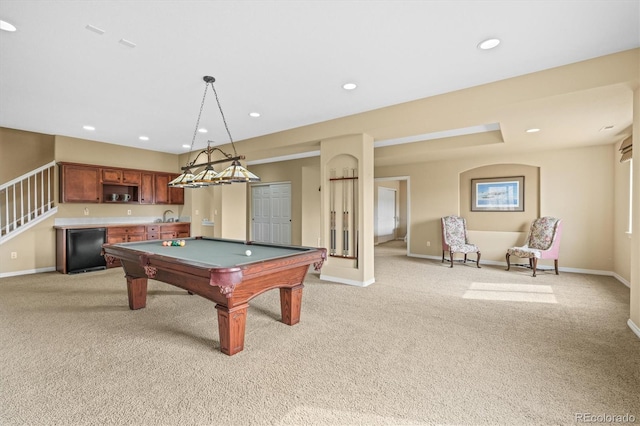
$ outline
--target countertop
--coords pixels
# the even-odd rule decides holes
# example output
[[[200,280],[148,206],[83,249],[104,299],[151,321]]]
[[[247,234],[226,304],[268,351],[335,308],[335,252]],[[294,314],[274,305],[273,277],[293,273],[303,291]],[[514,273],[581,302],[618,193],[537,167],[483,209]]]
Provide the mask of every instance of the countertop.
[[[100,224],[96,223],[88,224],[62,225],[54,225],[54,229],[89,229],[98,228],[121,227],[146,226],[158,225],[168,225],[191,224],[191,222],[151,222],[141,223],[138,222],[134,223],[108,223]]]

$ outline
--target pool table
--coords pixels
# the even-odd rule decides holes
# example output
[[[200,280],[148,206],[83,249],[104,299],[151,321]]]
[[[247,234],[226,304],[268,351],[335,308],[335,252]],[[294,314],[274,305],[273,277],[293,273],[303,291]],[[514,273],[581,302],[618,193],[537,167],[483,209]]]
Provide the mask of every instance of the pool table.
[[[146,307],[147,279],[153,279],[179,287],[216,303],[220,344],[220,350],[227,355],[233,355],[243,350],[248,302],[257,295],[275,288],[279,288],[282,320],[285,324],[292,325],[299,323],[304,279],[311,263],[318,271],[326,258],[326,249],[306,247],[256,243],[234,240],[200,237],[184,238],[185,246],[164,246],[162,241],[157,240],[103,245],[103,253],[108,265],[119,259],[124,269],[130,309],[134,310]]]

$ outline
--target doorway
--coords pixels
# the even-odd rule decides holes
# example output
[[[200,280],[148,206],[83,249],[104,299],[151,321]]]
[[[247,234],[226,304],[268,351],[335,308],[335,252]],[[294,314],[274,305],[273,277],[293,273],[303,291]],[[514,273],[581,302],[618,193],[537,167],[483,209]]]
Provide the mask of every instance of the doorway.
[[[408,256],[409,253],[410,241],[410,180],[408,176],[400,176],[396,177],[374,178],[374,188],[375,197],[374,204],[374,243],[377,245],[384,243],[389,244],[394,241],[403,246]]]
[[[398,220],[397,214],[396,201],[397,193],[396,189],[379,186],[378,189],[377,216],[375,231],[378,243],[382,243],[396,239],[396,232]]]
[[[259,242],[281,244],[287,245],[291,244],[291,183],[276,183],[278,184],[256,185],[252,185],[251,189],[252,193],[252,241]]]

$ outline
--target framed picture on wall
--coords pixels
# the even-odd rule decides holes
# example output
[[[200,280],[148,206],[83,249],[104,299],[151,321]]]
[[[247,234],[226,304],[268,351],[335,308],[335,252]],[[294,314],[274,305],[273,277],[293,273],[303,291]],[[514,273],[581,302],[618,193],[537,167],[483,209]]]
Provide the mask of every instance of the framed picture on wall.
[[[499,211],[520,212],[524,212],[524,176],[517,176],[513,177],[485,178],[471,179],[471,211]]]

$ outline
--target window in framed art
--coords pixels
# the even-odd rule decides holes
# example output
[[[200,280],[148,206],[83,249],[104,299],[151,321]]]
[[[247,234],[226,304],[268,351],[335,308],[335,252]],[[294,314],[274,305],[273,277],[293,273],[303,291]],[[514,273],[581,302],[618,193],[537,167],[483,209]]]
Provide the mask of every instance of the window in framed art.
[[[471,211],[499,211],[524,212],[524,176],[516,176],[514,177],[486,178],[471,179]]]

